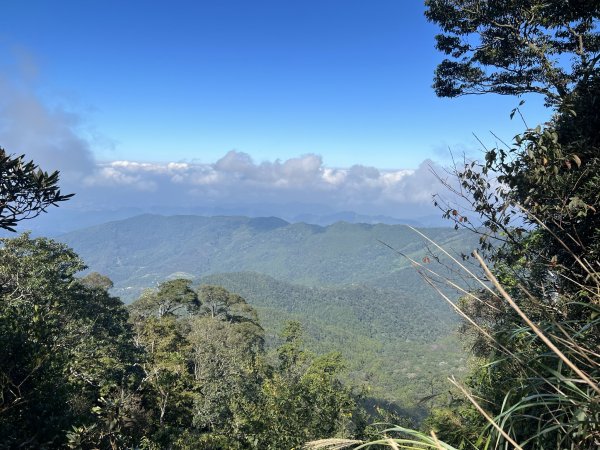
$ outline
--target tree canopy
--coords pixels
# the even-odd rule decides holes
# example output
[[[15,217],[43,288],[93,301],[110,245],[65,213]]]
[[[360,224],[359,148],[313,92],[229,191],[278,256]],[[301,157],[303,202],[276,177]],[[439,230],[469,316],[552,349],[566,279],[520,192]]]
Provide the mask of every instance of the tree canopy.
[[[25,162],[23,155],[17,157],[7,154],[5,150],[0,147],[0,228],[12,231],[19,221],[33,218],[44,212],[48,206],[56,205],[71,198],[74,194],[63,195],[58,187],[59,175],[58,171],[50,173],[42,171],[33,161]]]
[[[126,445],[130,440],[122,432],[126,422],[134,424],[138,400],[133,388],[141,379],[134,363],[138,355],[133,343],[125,309],[120,300],[111,296],[101,287],[89,287],[75,278],[75,274],[84,268],[83,262],[67,246],[45,239],[30,239],[27,234],[14,239],[2,239],[0,250],[0,371],[0,448],[58,448],[67,445],[67,431],[78,428],[81,442],[95,443],[103,448],[115,445]]]
[[[531,0],[502,0],[498,1],[478,0],[426,0],[426,17],[432,22],[440,26],[442,32],[436,36],[436,47],[447,56],[436,69],[433,87],[439,97],[454,97],[467,94],[494,93],[508,95],[518,95],[528,93],[539,93],[544,95],[548,104],[558,105],[569,96],[578,85],[592,79],[597,71],[600,58],[600,33],[598,27],[600,5],[597,1]]]

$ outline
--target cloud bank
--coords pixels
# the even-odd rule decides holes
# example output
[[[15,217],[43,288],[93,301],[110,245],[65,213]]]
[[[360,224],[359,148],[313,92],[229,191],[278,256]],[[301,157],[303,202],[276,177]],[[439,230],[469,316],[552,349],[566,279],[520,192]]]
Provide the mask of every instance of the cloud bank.
[[[346,168],[327,167],[321,156],[311,153],[284,160],[255,162],[246,152],[230,151],[214,163],[118,161],[100,162],[95,159],[93,151],[94,142],[82,132],[82,118],[60,106],[50,106],[41,99],[34,88],[34,82],[0,74],[0,145],[13,154],[24,154],[48,171],[61,170],[61,189],[66,193],[75,192],[77,196],[65,207],[97,210],[136,207],[142,211],[163,206],[193,209],[222,206],[226,210],[246,211],[261,205],[261,214],[277,215],[287,207],[288,213],[297,206],[299,214],[334,212],[349,210],[362,214],[381,214],[404,218],[418,217],[436,212],[431,205],[431,196],[442,188],[431,170],[437,166],[427,159],[415,170],[385,170],[359,165]]]
[[[181,162],[153,163],[130,161],[115,161],[97,164],[96,169],[81,181],[86,193],[97,195],[102,192],[122,204],[195,206],[249,204],[317,204],[327,206],[333,211],[352,210],[362,213],[375,214],[412,215],[421,214],[431,205],[431,197],[441,186],[431,171],[435,165],[432,161],[426,160],[415,170],[385,170],[359,165],[348,168],[327,168],[320,155],[310,154],[284,160],[256,162],[246,152],[230,151],[216,162],[207,164]]]

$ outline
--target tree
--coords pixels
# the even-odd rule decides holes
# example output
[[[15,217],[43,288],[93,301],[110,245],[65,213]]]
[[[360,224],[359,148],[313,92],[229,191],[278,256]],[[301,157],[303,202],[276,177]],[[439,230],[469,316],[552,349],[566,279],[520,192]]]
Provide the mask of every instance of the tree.
[[[256,397],[260,391],[261,370],[258,361],[263,353],[264,332],[258,323],[256,313],[243,298],[216,286],[204,287],[200,290],[202,303],[188,280],[179,279],[162,282],[156,290],[146,292],[129,307],[137,344],[146,354],[140,363],[145,375],[145,400],[154,417],[153,430],[148,439],[163,448],[171,446],[178,448],[249,448],[254,425],[249,425],[246,410],[259,402]]]
[[[280,334],[282,343],[276,350],[278,361],[271,376],[265,379],[263,386],[264,403],[261,408],[262,422],[268,425],[263,435],[259,436],[259,448],[270,449],[295,448],[312,439],[328,437],[352,437],[364,430],[357,428],[357,424],[362,422],[362,412],[357,404],[357,398],[348,387],[340,383],[339,376],[344,364],[339,353],[331,353],[317,357],[304,350],[302,340],[302,328],[298,322],[288,322]]]
[[[98,288],[107,291],[113,288],[114,284],[109,278],[97,272],[91,272],[79,280],[85,286],[89,288]]]
[[[199,306],[199,302],[197,294],[191,287],[191,281],[186,279],[175,279],[166,281],[159,284],[158,289],[152,290],[146,290],[139,299],[134,302],[129,308],[132,315],[137,318],[146,318],[152,316],[160,318],[164,316],[172,316],[178,314],[192,314]]]
[[[230,322],[217,318],[207,316],[191,319],[191,332],[188,337],[190,344],[194,378],[197,386],[193,410],[193,422],[197,429],[211,436],[211,440],[229,437],[230,441],[228,447],[233,449],[237,445],[246,446],[253,441],[253,437],[258,431],[253,417],[260,404],[260,386],[265,375],[263,343],[264,337],[262,328],[248,322]]]
[[[153,416],[153,439],[162,447],[168,446],[174,435],[191,426],[191,416],[190,412],[193,400],[192,392],[193,380],[190,372],[188,355],[190,350],[187,338],[189,331],[188,324],[179,320],[187,314],[192,314],[198,310],[198,297],[190,286],[191,280],[177,279],[160,283],[158,289],[145,291],[140,298],[129,306],[130,320],[133,326],[135,343],[144,354],[140,364],[145,376],[146,402]]]
[[[228,291],[220,286],[204,285],[199,288],[198,294],[201,304],[201,313],[214,318],[218,318],[232,322],[250,322],[258,325],[258,317],[256,311],[249,305],[243,297]]]
[[[0,228],[15,232],[14,228],[19,221],[33,218],[46,211],[47,207],[53,205],[58,206],[58,204],[71,198],[74,194],[63,195],[57,185],[59,178],[59,172],[48,173],[43,171],[31,161],[25,162],[23,155],[17,157],[7,154],[5,150],[0,147]]]
[[[541,2],[428,1],[427,17],[440,25],[446,34],[438,36],[438,48],[460,61],[444,61],[436,70],[436,93],[445,96],[491,92],[503,94],[541,93],[557,111],[552,120],[516,136],[513,145],[486,150],[484,162],[471,161],[456,169],[460,194],[469,202],[470,212],[437,199],[445,211],[445,216],[481,235],[480,248],[494,267],[487,278],[500,280],[505,293],[501,296],[487,289],[461,301],[462,310],[472,319],[463,329],[474,337],[474,350],[482,362],[465,381],[475,397],[484,400],[486,408],[507,435],[530,448],[596,448],[600,436],[598,403],[600,368],[594,351],[600,344],[599,324],[600,284],[598,261],[600,254],[600,148],[598,103],[600,99],[600,38],[598,34],[599,2]],[[457,445],[473,436],[472,428],[456,434],[456,427],[449,426],[458,418],[438,413],[438,431],[449,430],[445,438]],[[478,430],[485,439],[507,440],[490,427]],[[456,423],[476,423],[471,413],[461,408],[462,417]],[[506,301],[507,296],[532,323],[525,323],[522,315]],[[484,227],[475,226],[470,214],[479,215]],[[541,335],[548,337],[558,352],[541,340]],[[573,361],[578,372],[564,361]],[[572,57],[569,68],[566,56]]]
[[[436,47],[448,57],[440,63],[435,73],[434,88],[439,97],[454,97],[466,94],[494,93],[508,95],[519,95],[527,93],[539,93],[544,95],[548,104],[559,105],[581,84],[591,80],[597,72],[600,59],[600,34],[598,28],[600,5],[597,1],[529,0],[525,1],[505,0],[496,1],[478,0],[426,0],[426,17],[441,27],[443,33],[436,36]]]
[[[2,239],[0,250],[0,372],[0,448],[63,448],[67,443],[67,431],[72,430],[68,440],[81,438],[90,446],[104,449],[131,443],[133,438],[131,427],[135,422],[138,431],[143,428],[138,421],[143,414],[136,402],[135,389],[141,378],[135,364],[137,356],[127,319],[127,312],[119,299],[109,296],[103,288],[85,286],[74,275],[85,267],[75,253],[64,245],[47,239],[32,239],[26,234],[14,239]]]

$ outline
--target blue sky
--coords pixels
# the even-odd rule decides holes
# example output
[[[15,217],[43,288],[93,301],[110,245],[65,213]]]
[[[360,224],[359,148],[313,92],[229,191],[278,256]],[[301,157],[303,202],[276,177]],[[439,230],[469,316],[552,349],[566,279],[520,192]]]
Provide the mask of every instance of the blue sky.
[[[509,142],[523,125],[508,116],[520,99],[490,95],[439,100],[431,88],[434,68],[443,57],[434,48],[435,26],[425,21],[422,2],[392,0],[208,1],[50,1],[8,0],[3,3],[0,30],[0,144],[14,152],[24,152],[50,168],[60,169],[66,181],[73,180],[80,202],[99,203],[89,190],[119,189],[120,196],[137,205],[140,200],[122,193],[176,192],[189,203],[241,199],[256,201],[272,195],[272,201],[316,202],[328,197],[332,209],[350,208],[366,212],[391,213],[410,209],[407,193],[431,192],[429,177],[420,175],[425,191],[405,176],[425,173],[431,163],[447,164],[449,151],[477,156],[481,150],[472,133],[491,146],[497,143],[490,130]],[[528,99],[523,109],[530,124],[540,123],[549,117],[540,99]],[[168,166],[169,162],[187,163],[191,166]],[[124,160],[133,164],[113,163]]]
[[[433,49],[435,26],[425,22],[422,3],[415,1],[196,1],[187,2],[109,1],[19,1],[4,2],[0,35],[4,64],[27,53],[39,71],[34,85],[48,103],[61,103],[83,115],[85,124],[107,140],[92,149],[101,159],[128,159],[158,161],[179,160],[213,161],[233,148],[250,154],[258,160],[284,158],[309,153],[321,154],[328,165],[343,167],[358,163],[384,168],[415,168],[425,157],[442,158],[448,146],[461,150],[476,147],[472,132],[487,139],[489,129],[509,139],[522,127],[507,118],[517,99],[488,96],[452,100],[436,98],[430,87],[434,68],[442,56]],[[533,105],[528,111],[534,122],[547,113]]]

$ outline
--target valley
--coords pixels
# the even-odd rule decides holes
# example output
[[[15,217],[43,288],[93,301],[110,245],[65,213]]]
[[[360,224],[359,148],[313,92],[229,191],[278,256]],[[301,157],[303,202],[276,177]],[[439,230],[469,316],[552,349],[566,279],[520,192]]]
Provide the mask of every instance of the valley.
[[[314,353],[340,351],[347,362],[346,380],[366,389],[370,396],[414,408],[451,374],[459,374],[465,369],[465,354],[455,332],[459,320],[452,310],[406,259],[382,243],[418,261],[429,261],[429,268],[456,279],[449,269],[450,259],[434,252],[414,230],[402,225],[336,223],[325,227],[300,223],[292,224],[274,217],[264,218],[142,215],[134,218],[111,222],[65,234],[58,239],[72,247],[86,262],[90,270],[99,272],[114,280],[113,292],[127,303],[138,297],[143,291],[167,279],[186,278],[197,284],[219,285],[242,296],[257,310],[269,344],[273,343],[279,331],[288,320],[299,320],[307,330],[307,345]],[[476,246],[474,235],[448,228],[422,229],[428,237],[454,254],[465,253]],[[453,299],[459,295],[442,287]]]

